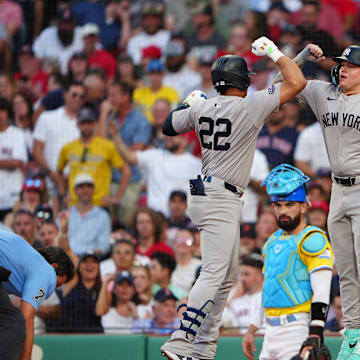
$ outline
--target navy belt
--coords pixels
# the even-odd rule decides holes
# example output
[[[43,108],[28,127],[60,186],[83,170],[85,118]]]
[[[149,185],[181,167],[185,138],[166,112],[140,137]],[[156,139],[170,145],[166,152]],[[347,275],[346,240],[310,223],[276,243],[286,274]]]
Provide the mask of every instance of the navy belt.
[[[338,177],[334,175],[333,178],[335,182],[344,186],[352,186],[354,185],[356,181],[356,177]]]
[[[242,194],[239,196],[242,196],[243,192],[237,188],[237,187],[229,183],[224,181],[223,183],[225,188],[226,189],[232,192],[238,194]],[[212,179],[213,179],[212,176],[204,176],[203,181],[205,181],[209,183],[211,183]]]

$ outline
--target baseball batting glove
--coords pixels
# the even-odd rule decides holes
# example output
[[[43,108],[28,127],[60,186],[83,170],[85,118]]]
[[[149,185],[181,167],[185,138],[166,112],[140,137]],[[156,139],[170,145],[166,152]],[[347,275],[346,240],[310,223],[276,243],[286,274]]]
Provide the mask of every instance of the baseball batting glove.
[[[290,360],[321,360],[320,351],[321,345],[321,341],[319,337],[308,337],[303,343],[300,349],[299,353],[292,357]],[[301,356],[302,350],[306,347],[312,347],[307,352],[304,358]]]
[[[262,36],[254,41],[252,44],[252,53],[258,56],[265,56],[265,55],[269,57],[275,62],[277,62],[280,57],[284,56],[284,54],[280,51],[279,51],[277,46],[275,45],[273,41],[264,36]]]
[[[191,106],[196,103],[200,101],[206,100],[207,98],[206,94],[200,90],[194,90],[184,99],[183,104],[187,104],[187,105]]]

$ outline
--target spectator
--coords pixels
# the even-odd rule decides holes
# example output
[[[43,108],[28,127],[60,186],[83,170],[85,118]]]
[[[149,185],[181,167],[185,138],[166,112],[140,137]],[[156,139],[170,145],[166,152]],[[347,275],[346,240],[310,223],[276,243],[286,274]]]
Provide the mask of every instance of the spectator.
[[[105,276],[111,274],[117,274],[123,271],[130,271],[135,259],[136,249],[134,243],[129,240],[121,239],[116,241],[112,248],[111,258],[105,260],[101,262],[100,267],[101,276]]]
[[[186,192],[179,190],[175,190],[170,193],[169,200],[169,211],[170,215],[167,219],[167,225],[169,229],[173,228],[182,229],[191,229],[195,227],[191,222],[190,218],[186,215],[187,205],[187,196]]]
[[[171,283],[171,278],[172,274],[175,269],[176,265],[176,260],[170,255],[159,251],[151,254],[151,270],[153,281],[153,293],[155,294],[161,289],[168,288],[178,299],[182,299],[187,297],[188,294],[189,293]]]
[[[64,93],[65,105],[55,110],[42,113],[37,122],[34,131],[34,157],[42,170],[48,175],[47,182],[47,188],[52,199],[55,212],[56,214],[58,210],[58,205],[56,197],[58,196],[57,186],[59,186],[59,180],[56,171],[58,159],[61,149],[65,144],[78,138],[80,134],[77,126],[76,117],[78,111],[83,104],[85,97],[85,89],[83,85],[79,83],[70,83],[66,88]]]
[[[24,172],[27,161],[27,157],[26,146],[23,131],[10,124],[9,126],[9,121],[11,117],[12,111],[10,103],[4,98],[0,98],[0,182],[2,185],[0,191],[0,221],[3,221],[6,215],[11,212],[14,205],[19,196],[24,179],[23,170]]]
[[[261,184],[269,172],[269,167],[268,162],[265,155],[259,150],[255,148],[254,158],[251,169],[250,175],[250,179],[249,184],[244,193],[244,205],[241,210],[241,221],[246,222],[255,223],[257,220],[259,208],[261,201],[261,194],[265,191]]]
[[[140,320],[142,318],[147,318],[151,316],[152,312],[152,302],[153,298],[152,287],[152,279],[150,267],[145,265],[134,265],[131,270],[131,274],[133,275],[135,288],[138,301],[137,309]]]
[[[76,176],[73,184],[78,200],[77,204],[69,209],[69,238],[72,251],[79,256],[87,252],[93,252],[100,256],[105,256],[110,249],[109,237],[110,235],[110,218],[107,212],[101,208],[93,205],[92,199],[94,194],[94,178],[90,175],[85,173],[81,173]]]
[[[82,50],[83,44],[81,34],[81,30],[79,27],[75,27],[75,21],[72,13],[70,9],[66,8],[59,11],[57,17],[56,25],[45,28],[36,39],[33,46],[33,50],[37,58],[42,59],[49,57],[53,57],[59,60],[61,67],[62,74],[66,74],[68,69],[68,61],[74,53]]]
[[[198,70],[201,77],[201,83],[199,89],[205,93],[208,99],[217,96],[217,92],[213,86],[212,80],[211,77],[211,67],[213,62],[213,58],[205,53],[200,56],[199,62],[199,66]]]
[[[141,60],[142,49],[152,45],[159,47],[163,54],[169,40],[170,35],[168,31],[163,29],[164,4],[158,2],[156,3],[147,0],[142,9],[142,18],[141,23],[142,27],[142,31],[130,39],[127,45],[127,52],[132,58],[135,65],[139,64]]]
[[[165,50],[166,60],[165,64],[166,68],[165,74],[163,80],[163,86],[170,87],[175,89],[179,95],[180,100],[185,99],[189,92],[200,87],[201,79],[198,73],[190,69],[186,62],[186,46],[185,41],[183,42],[177,39],[169,42]]]
[[[100,293],[101,283],[99,267],[100,260],[98,256],[92,253],[85,253],[81,258],[77,260],[77,270],[72,280],[62,287],[59,293],[60,296],[61,306],[60,329],[56,329],[57,331],[90,333],[95,332],[103,332],[100,317],[95,314],[95,306]]]
[[[248,0],[242,1],[240,2],[236,0],[228,0],[226,1],[221,1],[212,3],[216,23],[215,26],[223,36],[227,38],[231,29],[232,25],[244,21],[248,12],[250,9],[250,1]]]
[[[144,207],[139,207],[135,212],[130,223],[131,227],[135,231],[135,235],[137,242],[136,252],[141,255],[151,257],[153,253],[161,251],[174,256],[174,253],[171,247],[165,243],[161,241],[162,229],[159,216],[155,213],[152,209]]]
[[[19,72],[14,75],[15,81],[16,79],[17,90],[30,96],[33,102],[42,97],[47,93],[47,88],[48,74],[44,72],[41,68],[41,64],[39,60],[35,56],[33,51],[29,45],[24,45],[21,50],[19,57]]]
[[[27,152],[28,154],[32,154],[33,148],[33,122],[32,118],[33,112],[32,103],[30,98],[22,93],[19,92],[14,95],[12,103],[14,114],[14,120],[15,126],[22,129],[24,136]]]
[[[335,293],[332,297],[331,307],[335,313],[335,317],[332,319],[327,321],[324,327],[325,333],[327,335],[334,333],[338,334],[338,332],[344,328],[343,321],[343,316],[342,309],[341,298],[339,293]]]
[[[326,168],[330,169],[330,165],[321,126],[319,122],[317,122],[305,128],[300,134],[297,141],[294,154],[295,166],[302,170],[306,174],[312,178],[316,175],[317,170],[321,168]],[[313,150],[316,149],[315,153]]]
[[[231,32],[229,37],[227,49],[229,53],[243,57],[246,61],[250,70],[255,62],[260,60],[258,56],[254,55],[251,51],[251,46],[252,40],[248,32],[246,25],[242,23],[234,25],[231,29]]]
[[[39,204],[35,209],[34,214],[34,218],[35,238],[36,240],[40,240],[40,228],[42,224],[43,223],[47,220],[53,220],[53,214],[52,210],[50,206],[46,204]]]
[[[311,202],[316,201],[322,201],[327,202],[327,197],[325,191],[321,185],[315,182],[311,182],[307,187],[308,195]]]
[[[240,227],[240,255],[243,256],[248,256],[252,253],[257,251],[256,246],[256,241],[255,243],[256,237],[255,224],[253,223],[243,223]]]
[[[327,202],[319,200],[313,200],[315,201],[311,201],[311,207],[308,208],[307,214],[308,224],[314,226],[316,226],[327,232],[327,218],[329,210],[329,206]]]
[[[240,296],[236,296],[231,298],[230,302],[223,315],[223,321],[229,325],[239,328],[240,334],[244,334],[251,322],[251,320],[257,312],[257,309],[263,305],[261,305],[263,277],[262,271],[263,265],[263,260],[261,254],[250,254],[249,256],[242,258],[241,262],[240,271],[241,280],[240,281],[242,290]]]
[[[162,127],[165,121],[167,116],[171,111],[171,104],[167,99],[161,98],[156,100],[152,107],[152,114],[154,121],[152,127],[152,135],[151,144],[153,148],[162,149],[166,148],[165,141],[166,143],[166,137],[162,131]]]
[[[181,289],[187,293],[189,293],[192,286],[195,280],[196,271],[201,265],[201,260],[193,257],[193,250],[194,238],[193,234],[190,230],[184,229],[180,229],[175,239],[173,247],[174,247],[176,264],[175,270],[171,273],[171,284],[177,288]]]
[[[13,98],[15,91],[15,86],[13,77],[8,73],[0,73],[0,98],[5,98],[7,101],[11,102]]]
[[[274,232],[278,229],[278,225],[277,224],[276,219],[272,211],[264,211],[259,215],[258,220],[255,226],[256,234],[256,248],[261,251],[262,248],[265,242],[273,232]]]
[[[191,23],[195,30],[193,34],[187,38],[187,42],[190,52],[188,57],[199,59],[203,53],[207,53],[208,56],[214,58],[220,49],[224,48],[226,41],[222,35],[215,30],[213,11],[211,5],[205,1],[200,2],[190,10],[191,14]]]
[[[164,71],[164,66],[160,60],[151,60],[147,67],[147,76],[149,80],[150,86],[140,87],[134,90],[134,100],[141,109],[146,116],[150,123],[153,123],[154,121],[151,111],[151,109],[154,104],[156,100],[161,98],[166,99],[174,106],[178,103],[180,99],[178,94],[176,90],[171,87],[167,87],[163,85]]]
[[[137,77],[137,72],[134,64],[131,57],[129,55],[125,54],[121,54],[117,57],[116,74],[116,81],[126,83],[134,88],[138,86],[139,81]]]
[[[294,160],[294,152],[298,136],[298,132],[293,128],[287,127],[285,123],[285,111],[282,107],[278,112],[270,115],[260,133],[257,142],[257,149],[261,150],[265,155],[269,164],[269,168],[271,169],[282,163],[286,163],[293,164]]]
[[[151,60],[160,60],[162,56],[162,52],[160,48],[156,46],[152,45],[142,49],[141,53],[142,53],[141,59],[141,63],[137,65],[139,68],[140,72],[142,72],[146,70]]]
[[[37,240],[35,240],[35,230],[34,219],[33,214],[29,211],[24,209],[20,209],[15,212],[13,225],[13,229],[15,233],[21,236],[32,246],[37,249],[41,248],[42,244]]]
[[[78,201],[75,191],[74,182],[76,177],[81,173],[87,173],[91,175],[94,180],[95,192],[92,200],[94,205],[101,206],[108,206],[119,203],[124,193],[130,177],[130,168],[120,157],[113,143],[107,139],[95,136],[95,130],[97,125],[98,113],[93,107],[85,106],[80,109],[77,115],[77,123],[80,133],[80,138],[72,142],[67,143],[61,150],[58,162],[58,177],[60,181],[59,191],[61,195],[65,195],[65,188],[64,169],[69,165],[69,184],[71,199],[70,205],[75,205]],[[110,196],[111,173],[112,168],[118,169],[121,173],[122,177],[115,196]]]
[[[327,58],[318,64],[327,71],[334,65],[334,63],[331,58],[340,52],[332,36],[326,31],[322,30],[318,28],[318,24],[320,11],[320,3],[315,0],[304,0],[303,5],[301,10],[302,22],[298,28],[301,34],[302,42],[312,43],[320,46]]]
[[[19,209],[25,209],[29,211],[34,214],[37,207],[46,201],[46,189],[45,184],[43,180],[39,178],[27,178],[24,183],[20,194],[20,198],[15,204],[11,212],[14,213]],[[12,223],[12,217],[8,215],[6,218],[7,223]]]
[[[332,173],[330,169],[328,168],[321,168],[317,170],[315,178],[315,183],[320,185],[323,189],[325,192],[325,201],[330,202],[330,196],[332,188]]]
[[[58,296],[56,291],[54,291],[49,298],[45,300],[41,303],[34,319],[34,335],[39,335],[44,333],[47,331],[46,324],[47,321],[52,321],[52,319],[57,319],[60,317],[61,309],[60,300]]]
[[[88,72],[89,64],[88,58],[86,54],[83,52],[75,52],[71,57],[68,64],[68,77],[71,81],[80,83],[84,83],[83,82]]]
[[[48,219],[41,223],[39,233],[39,239],[43,247],[52,246],[57,246],[59,234],[59,229],[57,225],[53,219]]]
[[[251,41],[253,41],[258,38],[262,36],[266,36],[267,37],[269,36],[268,31],[266,14],[255,9],[248,12],[245,19],[245,25]]]
[[[150,319],[140,319],[134,322],[133,327],[133,332],[136,333],[142,332],[163,335],[170,334],[179,326],[180,322],[179,318],[177,318],[177,312],[176,301],[178,300],[176,297],[169,289],[165,288],[160,290],[155,294],[154,301],[152,308],[154,316]]]
[[[166,137],[166,150],[158,149],[151,149],[143,151],[134,151],[125,145],[124,141],[118,136],[118,132],[116,124],[112,122],[110,128],[111,133],[118,150],[125,160],[131,164],[139,167],[144,172],[147,182],[147,205],[156,211],[160,211],[167,217],[169,213],[168,206],[168,201],[170,193],[174,190],[181,190],[189,192],[188,179],[194,177],[201,173],[201,160],[186,151],[188,143],[187,139],[182,136]]]
[[[134,322],[138,317],[137,309],[135,304],[133,301],[135,294],[135,289],[133,276],[127,271],[123,271],[115,276],[115,284],[113,292],[113,297],[114,299],[110,307],[108,300],[109,297],[107,287],[107,281],[103,282],[98,300],[96,306],[96,314],[101,317],[101,322],[105,332],[109,334],[126,334],[130,333]]]
[[[139,111],[135,110],[132,102],[133,96],[133,88],[129,85],[125,83],[114,82],[110,86],[107,100],[102,103],[98,132],[99,136],[108,137],[108,126],[111,119],[115,119],[116,123],[119,125],[118,134],[129,147],[133,150],[143,150],[150,139],[151,126],[143,115]],[[141,177],[140,171],[136,167],[131,166],[132,175],[125,193],[119,208],[119,218],[127,223],[135,210],[142,185],[140,181]],[[120,177],[119,173],[113,172],[113,182],[120,182]]]
[[[86,88],[86,100],[87,104],[93,106],[97,109],[100,109],[100,104],[105,100],[106,96],[107,88],[107,84],[106,79],[104,75],[98,71],[94,72],[95,68],[88,73],[83,82]]]
[[[93,69],[93,67],[102,69],[105,72],[108,79],[112,79],[115,75],[116,69],[116,62],[112,54],[105,50],[99,49],[96,47],[99,41],[99,37],[100,31],[99,27],[93,23],[88,23],[82,27],[82,33],[84,45],[83,51],[86,55],[88,59],[89,67]]]
[[[17,33],[21,26],[23,22],[23,17],[22,8],[18,4],[13,1],[9,0],[0,0],[0,22],[4,25],[9,36],[12,37]]]
[[[100,41],[103,47],[107,50],[113,50],[117,47],[121,49],[125,47],[130,35],[130,22],[128,5],[128,1],[124,0],[117,1],[113,0],[108,1],[106,6],[102,1],[96,0],[87,0],[79,2],[73,6],[74,15],[78,25],[83,26],[89,23],[95,23],[99,28]]]

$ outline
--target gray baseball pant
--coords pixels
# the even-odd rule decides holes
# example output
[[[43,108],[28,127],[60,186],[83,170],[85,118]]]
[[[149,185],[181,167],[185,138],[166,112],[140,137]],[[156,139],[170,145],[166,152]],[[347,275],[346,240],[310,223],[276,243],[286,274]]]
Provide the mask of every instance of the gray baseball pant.
[[[360,328],[360,287],[359,276],[360,254],[360,185],[348,186],[341,185],[333,182],[330,205],[330,210],[328,218],[328,226],[330,239],[334,252],[335,262],[340,278],[340,287],[342,303],[342,309],[344,317],[344,327],[349,329]]]
[[[202,264],[200,276],[191,290],[188,299],[188,307],[199,309],[210,299],[214,302],[211,311],[200,328],[193,342],[187,339],[185,331],[179,330],[175,331],[170,339],[164,344],[162,348],[181,355],[203,359],[214,359],[217,345],[222,314],[231,288],[236,281],[239,264],[240,230],[239,224],[240,218],[240,213],[243,203],[239,196],[224,188],[220,183],[204,183],[206,196],[192,195],[189,200],[189,214],[193,223],[198,226],[200,233]]]

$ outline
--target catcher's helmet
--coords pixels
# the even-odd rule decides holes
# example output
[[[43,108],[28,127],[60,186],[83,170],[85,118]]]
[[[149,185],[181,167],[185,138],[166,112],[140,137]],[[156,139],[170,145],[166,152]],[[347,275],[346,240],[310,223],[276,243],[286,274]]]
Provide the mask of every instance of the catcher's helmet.
[[[213,84],[216,89],[221,86],[226,86],[235,87],[241,90],[246,90],[250,84],[250,79],[248,75],[256,74],[249,71],[246,62],[242,57],[235,55],[225,55],[218,58],[213,64],[211,68],[211,76]]]
[[[348,47],[342,52],[341,56],[335,57],[334,56],[333,60],[339,63],[343,62],[341,61],[346,61],[356,65],[360,66],[360,46],[356,45],[352,45]]]

